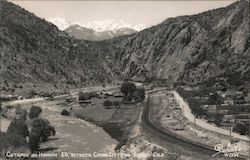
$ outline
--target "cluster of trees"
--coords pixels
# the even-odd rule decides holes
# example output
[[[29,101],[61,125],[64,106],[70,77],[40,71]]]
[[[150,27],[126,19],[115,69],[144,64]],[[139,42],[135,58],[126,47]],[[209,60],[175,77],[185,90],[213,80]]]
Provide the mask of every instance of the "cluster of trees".
[[[209,87],[215,86],[213,85],[217,82],[220,82],[218,83],[222,84],[222,88],[226,83],[226,85],[237,86],[241,86],[243,85],[248,81],[247,76],[243,76],[241,72],[232,72],[228,71],[226,72],[219,77],[213,77],[202,83]]]
[[[94,97],[98,97],[98,94],[95,92],[79,92],[79,96],[78,99],[81,100],[88,100]]]
[[[61,113],[61,115],[68,116],[70,115],[69,111],[65,109],[63,109]]]
[[[119,107],[121,104],[121,102],[108,100],[106,100],[103,102],[103,106],[108,109],[112,108],[110,107],[112,106]]]
[[[223,103],[223,99],[222,98],[218,93],[214,92],[214,93],[209,95],[208,104],[209,105],[219,105]]]
[[[124,81],[121,86],[121,91],[124,95],[123,100],[126,101],[132,101],[133,99],[136,100],[141,99],[139,100],[144,100],[145,98],[145,89],[142,87],[135,87],[137,86],[133,83],[128,81]]]
[[[242,135],[246,135],[249,134],[248,127],[248,125],[245,125],[241,123],[237,123],[233,129],[233,131],[234,131]]]
[[[32,106],[29,111],[29,113],[28,114],[26,110],[19,108],[16,109],[16,117],[11,123],[8,128],[7,133],[7,135],[10,135],[14,137],[23,137],[18,141],[22,142],[26,141],[26,137],[30,138],[29,139],[29,147],[31,152],[37,151],[39,148],[39,143],[42,142],[47,141],[49,136],[55,135],[56,131],[55,131],[54,127],[51,126],[49,121],[47,119],[43,119],[39,117],[39,116],[42,111],[42,109],[38,106]],[[29,119],[26,118],[29,117]]]

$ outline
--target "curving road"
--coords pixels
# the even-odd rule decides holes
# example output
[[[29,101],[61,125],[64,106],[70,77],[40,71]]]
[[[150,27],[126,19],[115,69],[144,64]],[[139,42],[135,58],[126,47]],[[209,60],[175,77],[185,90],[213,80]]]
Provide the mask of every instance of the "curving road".
[[[209,159],[246,159],[246,157],[236,158],[227,158],[223,156],[225,155],[219,154],[219,156],[213,157],[212,157],[216,152],[213,148],[191,141],[187,139],[183,139],[183,138],[176,135],[171,132],[167,131],[168,130],[163,130],[152,123],[149,118],[149,110],[150,106],[149,101],[150,96],[148,96],[148,99],[145,106],[144,107],[141,119],[142,125],[143,127],[154,135],[159,137],[158,142],[159,140],[163,143],[173,144],[173,146],[177,146],[180,148],[182,148],[181,151],[179,149],[179,153],[183,151],[183,153],[187,151],[193,155],[195,155],[195,158],[204,159],[208,160]],[[153,93],[153,92],[149,94],[149,95]]]

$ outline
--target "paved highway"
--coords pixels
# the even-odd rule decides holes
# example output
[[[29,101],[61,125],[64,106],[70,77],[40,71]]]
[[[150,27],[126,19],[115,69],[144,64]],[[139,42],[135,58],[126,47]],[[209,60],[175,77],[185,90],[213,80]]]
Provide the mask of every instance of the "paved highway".
[[[179,146],[179,148],[182,148],[184,152],[194,153],[195,157],[195,158],[208,160],[209,159],[213,160],[216,159],[226,159],[224,160],[233,159],[246,159],[246,157],[244,158],[227,158],[223,156],[225,155],[219,154],[218,156],[214,157],[212,157],[216,152],[213,148],[182,138],[166,130],[163,130],[159,127],[155,125],[150,121],[149,116],[149,112],[150,104],[149,102],[150,94],[153,94],[153,92],[149,94],[148,99],[144,107],[144,108],[141,119],[142,125],[144,128],[145,129],[152,133],[152,135],[157,136],[158,136],[161,143],[164,142],[168,143],[169,144],[173,144],[173,146]],[[179,152],[181,152],[180,149]],[[199,156],[200,154],[200,158]]]

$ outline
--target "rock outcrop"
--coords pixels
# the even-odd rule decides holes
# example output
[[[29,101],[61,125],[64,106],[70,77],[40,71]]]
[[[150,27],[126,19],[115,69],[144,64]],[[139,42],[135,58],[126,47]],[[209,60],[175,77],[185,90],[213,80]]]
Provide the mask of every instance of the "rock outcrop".
[[[128,77],[136,80],[155,79],[167,79],[172,81],[201,82],[209,79],[213,77],[224,76],[229,76],[236,73],[242,78],[249,79],[250,67],[249,40],[249,2],[243,0],[234,3],[226,7],[208,11],[196,15],[188,16],[182,16],[174,18],[169,18],[162,23],[131,36],[126,36],[113,39],[98,44],[94,44],[97,52],[105,55],[108,63],[112,68],[114,73],[120,73],[124,77]]]

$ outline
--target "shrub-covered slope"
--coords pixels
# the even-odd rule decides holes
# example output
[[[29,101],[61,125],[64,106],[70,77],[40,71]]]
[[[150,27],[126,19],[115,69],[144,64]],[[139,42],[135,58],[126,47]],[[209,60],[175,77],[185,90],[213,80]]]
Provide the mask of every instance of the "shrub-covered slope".
[[[34,83],[75,84],[80,83],[80,81],[84,82],[90,79],[94,81],[101,81],[105,76],[105,71],[100,63],[97,62],[101,59],[97,55],[90,51],[83,41],[76,40],[71,37],[65,32],[59,31],[57,27],[46,21],[37,17],[33,14],[7,1],[0,1],[0,65],[0,83],[6,81],[12,83],[12,82],[23,83],[29,82]]]

